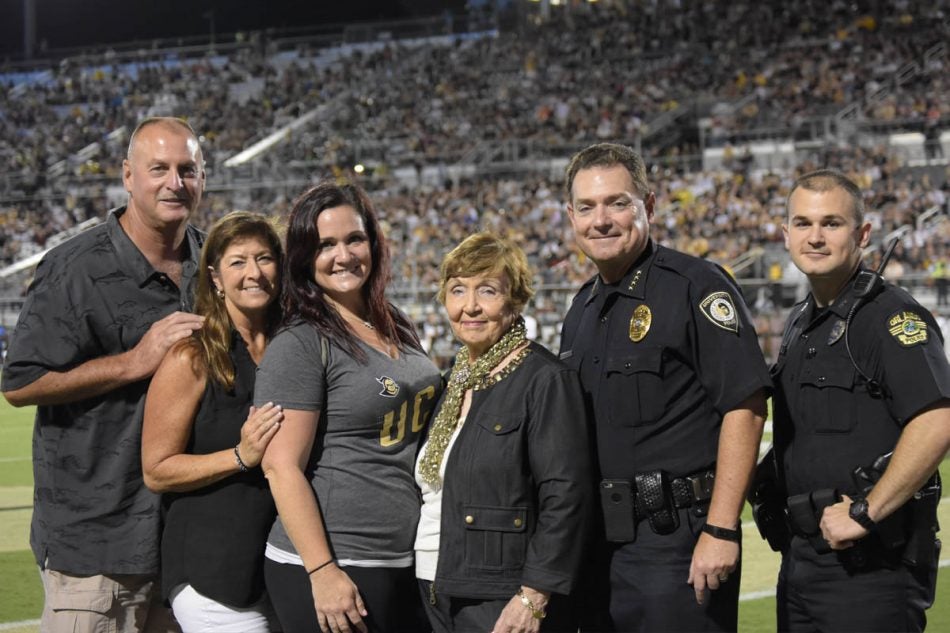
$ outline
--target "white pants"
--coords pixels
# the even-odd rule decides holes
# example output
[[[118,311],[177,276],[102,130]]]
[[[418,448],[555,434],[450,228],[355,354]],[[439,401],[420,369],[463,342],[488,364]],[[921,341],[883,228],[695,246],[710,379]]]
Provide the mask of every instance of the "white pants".
[[[257,604],[244,608],[233,608],[201,595],[189,584],[182,584],[175,587],[171,593],[170,600],[175,617],[184,633],[268,633],[279,628],[266,594]]]

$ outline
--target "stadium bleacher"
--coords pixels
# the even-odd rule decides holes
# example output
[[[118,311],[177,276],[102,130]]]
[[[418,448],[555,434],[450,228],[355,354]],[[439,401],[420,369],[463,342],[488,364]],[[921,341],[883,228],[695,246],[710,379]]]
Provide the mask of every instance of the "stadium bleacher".
[[[610,138],[634,145],[646,155],[659,202],[654,236],[663,243],[723,263],[738,277],[768,330],[774,313],[793,301],[800,281],[789,273],[781,235],[784,198],[796,172],[834,165],[864,187],[876,236],[901,235],[890,275],[929,299],[934,271],[949,255],[950,86],[948,82],[949,1],[931,2],[804,2],[664,3],[616,2],[519,12],[519,16],[483,15],[469,25],[434,21],[363,29],[364,37],[247,32],[203,45],[130,48],[86,53],[0,70],[0,257],[3,322],[10,325],[30,269],[9,269],[48,247],[53,236],[98,217],[125,199],[118,174],[130,129],[144,115],[185,115],[202,137],[210,179],[199,223],[205,225],[236,207],[282,215],[307,184],[326,177],[357,179],[372,191],[393,245],[395,269],[394,293],[417,320],[433,350],[452,348],[432,301],[435,269],[444,252],[476,227],[516,234],[528,252],[544,290],[532,308],[542,340],[552,345],[568,296],[593,270],[574,249],[564,211],[561,174],[566,156],[583,145]]]

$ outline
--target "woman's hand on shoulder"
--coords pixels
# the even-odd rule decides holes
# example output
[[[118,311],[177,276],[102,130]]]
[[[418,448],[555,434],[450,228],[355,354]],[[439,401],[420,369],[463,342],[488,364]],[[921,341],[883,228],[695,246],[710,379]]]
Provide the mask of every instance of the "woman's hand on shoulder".
[[[541,620],[534,616],[534,612],[524,603],[520,594],[515,594],[507,604],[492,629],[492,633],[536,633],[540,630]],[[550,598],[550,593],[538,591],[528,587],[523,587],[522,592],[528,599],[536,611],[545,612]]]
[[[242,462],[249,468],[254,468],[260,464],[266,448],[279,429],[283,418],[283,412],[281,407],[269,401],[268,403],[259,408],[252,406],[247,419],[241,429],[241,438],[238,449]]]
[[[346,573],[334,563],[310,575],[312,594],[320,628],[323,633],[349,633],[356,631],[367,633],[368,629],[362,618],[368,615],[357,587]]]

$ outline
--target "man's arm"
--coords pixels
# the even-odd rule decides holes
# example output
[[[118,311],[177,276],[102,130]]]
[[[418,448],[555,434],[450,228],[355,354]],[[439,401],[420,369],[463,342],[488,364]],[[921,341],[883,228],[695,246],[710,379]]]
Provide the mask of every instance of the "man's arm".
[[[158,367],[166,352],[174,343],[190,335],[202,325],[204,318],[190,313],[174,312],[153,324],[135,347],[120,354],[92,359],[64,372],[49,371],[36,380],[22,387],[4,392],[4,396],[10,404],[16,407],[28,405],[58,405],[99,396],[131,383],[150,377]]]
[[[887,468],[867,497],[869,518],[878,523],[904,505],[935,471],[950,447],[950,400],[942,400],[932,407],[917,415],[904,427]],[[849,511],[852,500],[845,495],[842,501],[825,509],[821,521],[822,533],[833,549],[846,549],[868,534],[867,530],[850,518]]]
[[[720,432],[715,482],[707,520],[710,525],[731,530],[740,528],[740,515],[752,478],[758,454],[764,422],[767,412],[765,391],[761,389],[724,416]],[[694,588],[697,602],[702,604],[707,587],[712,590],[718,589],[721,580],[735,569],[739,561],[740,547],[738,543],[714,537],[702,532],[694,550],[688,581]]]

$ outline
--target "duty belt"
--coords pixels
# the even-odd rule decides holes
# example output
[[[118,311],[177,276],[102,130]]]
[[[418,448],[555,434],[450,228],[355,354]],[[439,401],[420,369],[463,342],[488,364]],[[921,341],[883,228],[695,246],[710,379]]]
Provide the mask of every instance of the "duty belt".
[[[679,519],[675,509],[692,508],[695,516],[705,516],[708,510],[708,503],[712,495],[715,474],[714,470],[701,471],[684,477],[670,478],[665,471],[658,470],[640,473],[635,476],[636,497],[635,502],[636,520],[648,519],[653,530],[658,534],[669,534],[676,530],[679,524]]]

